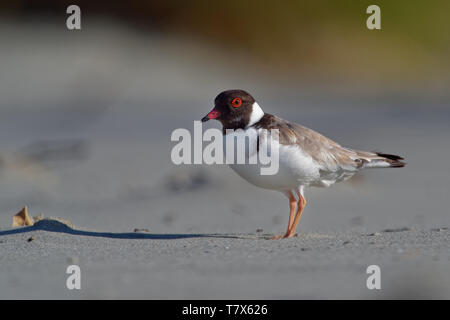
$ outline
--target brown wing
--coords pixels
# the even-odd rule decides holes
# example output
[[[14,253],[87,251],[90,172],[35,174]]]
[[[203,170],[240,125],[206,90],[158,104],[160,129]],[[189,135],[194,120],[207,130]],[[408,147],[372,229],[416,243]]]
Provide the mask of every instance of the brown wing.
[[[254,126],[269,129],[279,129],[279,139],[280,143],[286,145],[293,144],[297,144],[302,151],[309,155],[318,163],[327,170],[333,171],[341,169],[352,171],[365,167],[402,167],[406,164],[400,156],[375,152],[361,151],[343,147],[332,140],[313,130],[295,123],[285,120],[269,114],[265,114],[263,118]]]
[[[317,132],[313,130],[300,125],[277,117],[272,115],[266,114],[255,126],[267,129],[279,129],[279,139],[280,143],[285,145],[292,144],[297,144],[302,151],[310,156],[318,163],[325,168],[333,171],[341,168],[353,171],[363,165],[363,161],[358,155],[356,151],[342,147],[337,143]]]

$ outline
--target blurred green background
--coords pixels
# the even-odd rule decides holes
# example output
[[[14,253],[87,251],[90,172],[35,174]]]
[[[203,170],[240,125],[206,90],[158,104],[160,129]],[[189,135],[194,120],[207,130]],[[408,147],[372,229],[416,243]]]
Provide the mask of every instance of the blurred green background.
[[[223,1],[101,1],[17,0],[19,1],[1,1],[0,8],[3,17],[16,21],[31,19],[36,22],[46,22],[63,23],[65,8],[70,4],[77,4],[82,8],[83,32],[88,32],[92,27],[91,22],[100,18],[113,19],[119,24],[133,28],[135,32],[156,34],[162,37],[178,37],[195,40],[204,43],[225,55],[229,53],[238,53],[250,63],[270,74],[286,76],[313,81],[367,83],[374,85],[381,84],[405,89],[415,85],[428,90],[446,90],[449,79],[450,27],[448,17],[450,1],[438,0],[432,2],[407,0],[389,1],[343,0],[339,1],[241,1],[237,0]],[[382,30],[368,30],[365,25],[367,17],[366,8],[374,3],[381,7]]]

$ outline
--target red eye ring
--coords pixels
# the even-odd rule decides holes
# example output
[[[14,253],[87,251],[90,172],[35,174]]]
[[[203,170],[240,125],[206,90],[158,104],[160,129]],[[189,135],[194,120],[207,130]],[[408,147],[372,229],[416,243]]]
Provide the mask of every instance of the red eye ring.
[[[242,99],[240,98],[234,98],[231,103],[234,108],[237,108],[241,106],[242,104]]]

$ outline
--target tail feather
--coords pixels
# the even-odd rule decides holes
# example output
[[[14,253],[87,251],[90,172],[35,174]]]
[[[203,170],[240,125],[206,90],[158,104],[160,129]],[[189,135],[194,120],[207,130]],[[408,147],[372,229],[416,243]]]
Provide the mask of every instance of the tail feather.
[[[378,152],[371,153],[365,152],[357,152],[363,162],[363,168],[390,167],[404,167],[406,164],[406,162],[402,161],[404,158],[400,156],[391,154],[387,154]]]
[[[380,153],[376,153],[377,155],[386,159],[385,161],[389,163],[390,165],[390,167],[403,167],[407,164],[405,163],[407,162],[401,161],[405,159],[404,158],[400,156],[396,155]]]

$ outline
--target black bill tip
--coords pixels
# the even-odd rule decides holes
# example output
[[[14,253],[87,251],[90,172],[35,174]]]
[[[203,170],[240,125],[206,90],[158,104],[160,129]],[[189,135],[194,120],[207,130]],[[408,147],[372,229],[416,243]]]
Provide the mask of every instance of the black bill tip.
[[[204,117],[201,119],[201,122],[205,122],[209,120],[208,115]]]

